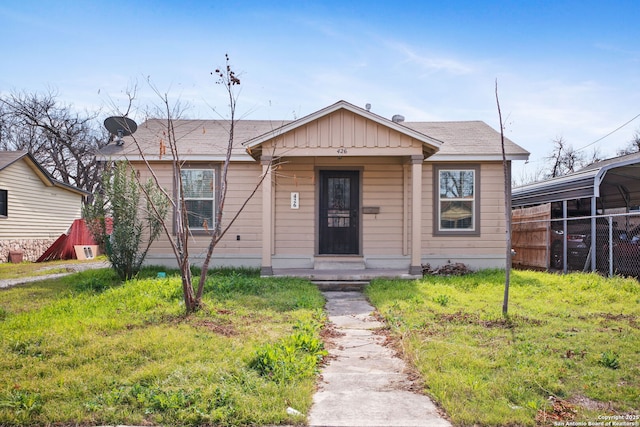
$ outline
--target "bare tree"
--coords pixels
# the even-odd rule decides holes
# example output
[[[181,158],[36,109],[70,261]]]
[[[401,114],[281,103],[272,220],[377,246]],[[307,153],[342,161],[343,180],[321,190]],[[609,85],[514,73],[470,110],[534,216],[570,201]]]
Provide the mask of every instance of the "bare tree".
[[[545,174],[545,178],[552,178],[565,175],[574,172],[584,161],[584,156],[579,152],[573,149],[574,148],[561,137],[559,137],[553,141],[554,147],[551,153],[546,158],[550,163],[549,167]]]
[[[635,131],[635,132],[632,138],[624,148],[617,150],[617,155],[619,156],[631,154],[640,152],[640,129]]]
[[[36,158],[41,165],[51,173],[53,177],[63,182],[94,193],[101,181],[102,167],[96,160],[97,151],[108,143],[108,136],[95,121],[97,113],[80,114],[73,111],[71,106],[63,105],[58,102],[56,94],[50,92],[43,94],[15,93],[0,98],[0,150],[27,150]]]
[[[562,176],[575,172],[589,165],[603,160],[602,154],[597,148],[593,148],[591,152],[587,154],[579,149],[574,149],[572,145],[566,142],[561,136],[553,141],[555,147],[550,154],[545,158],[550,164],[543,174],[543,178],[546,179]]]
[[[495,95],[499,119],[502,157],[504,180],[504,191],[505,197],[504,201],[505,217],[505,234],[506,248],[505,283],[503,300],[502,313],[505,318],[508,314],[508,308],[510,281],[510,276],[512,259],[511,226],[511,190],[510,165],[506,158],[505,149],[504,127],[498,94],[498,84],[496,78],[495,89]]]
[[[228,138],[225,159],[222,164],[218,191],[216,197],[214,217],[214,224],[204,224],[210,238],[197,287],[194,289],[189,250],[189,240],[191,235],[189,218],[191,214],[186,203],[182,169],[184,163],[181,159],[178,147],[178,138],[175,131],[174,112],[167,96],[154,89],[162,101],[162,106],[167,120],[161,148],[171,162],[174,180],[173,185],[177,192],[175,197],[162,188],[159,180],[146,156],[141,144],[132,136],[140,155],[157,187],[163,191],[176,213],[174,223],[162,220],[162,225],[180,270],[185,305],[187,313],[195,312],[200,308],[206,277],[214,250],[220,241],[258,190],[266,175],[261,175],[253,190],[238,210],[223,227],[228,180],[228,172],[234,143],[235,129],[237,122],[236,114],[237,94],[236,89],[240,84],[240,80],[231,67],[228,55],[225,55],[226,67],[219,68],[211,73],[216,79],[216,83],[224,87],[227,96],[230,116],[228,124]],[[149,199],[151,195],[142,187],[143,194]],[[268,171],[272,168],[269,164]]]

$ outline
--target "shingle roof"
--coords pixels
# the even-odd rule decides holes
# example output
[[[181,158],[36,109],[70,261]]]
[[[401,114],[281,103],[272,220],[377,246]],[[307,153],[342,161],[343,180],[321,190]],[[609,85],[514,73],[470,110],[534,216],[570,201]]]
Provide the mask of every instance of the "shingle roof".
[[[221,160],[225,156],[229,137],[229,121],[223,120],[187,120],[182,119],[173,121],[175,136],[181,157],[185,160],[203,158],[214,160]],[[124,144],[119,146],[112,142],[101,150],[101,155],[107,158],[118,156],[139,157],[139,152],[135,142],[139,144],[145,154],[153,156],[160,156],[161,143],[165,145],[167,159],[171,156],[167,133],[167,119],[150,119],[141,124],[134,135],[123,138]],[[256,136],[261,135],[283,125],[269,121],[243,120],[237,122],[234,131],[234,147],[232,154],[236,159],[243,158],[251,160],[242,143]]]
[[[477,158],[502,156],[500,133],[482,121],[452,121],[450,122],[405,122],[404,125],[443,142],[439,151],[433,156],[432,160],[445,160],[451,157],[467,156]],[[529,153],[524,149],[505,137],[505,152],[509,157],[513,157],[517,160],[527,160]]]
[[[431,141],[439,150],[430,160],[497,160],[502,158],[500,133],[481,121],[427,122],[406,122],[396,123],[375,115],[376,120],[401,131],[405,127],[407,133],[417,136],[426,141]],[[181,159],[186,160],[222,160],[226,152],[229,122],[225,120],[180,120],[173,121]],[[319,114],[337,108],[345,108],[369,118],[374,117],[371,113],[340,100],[340,102],[296,121],[241,120],[236,122],[233,155],[233,160],[252,160],[242,144],[255,145],[268,138],[270,132],[282,132],[306,124],[305,118],[314,118]],[[150,160],[159,158],[162,143],[166,146],[167,140],[166,132],[167,120],[153,119],[142,123],[134,135],[124,138],[124,145],[120,146],[112,143],[100,151],[104,158],[124,156],[131,158],[139,158],[139,153],[134,141],[138,143]],[[527,160],[529,153],[509,139],[505,137],[505,150],[509,160]],[[170,157],[168,145],[165,156]]]
[[[15,162],[28,154],[28,151],[0,151],[0,171],[4,169]]]

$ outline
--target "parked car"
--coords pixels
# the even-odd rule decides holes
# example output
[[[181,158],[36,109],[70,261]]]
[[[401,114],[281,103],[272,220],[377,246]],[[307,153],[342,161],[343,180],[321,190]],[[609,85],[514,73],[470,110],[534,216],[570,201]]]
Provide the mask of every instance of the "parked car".
[[[567,233],[566,242],[567,240],[567,263],[569,268],[578,268],[582,269],[585,263],[590,247],[586,244],[587,235],[583,229],[578,232],[575,231]],[[555,269],[563,269],[563,249],[564,231],[561,229],[551,229],[550,268]]]
[[[614,271],[619,274],[635,276],[640,276],[640,226],[637,226],[628,232],[620,232],[620,233],[613,243],[613,261]]]
[[[590,220],[580,220],[578,221],[569,221],[567,228],[567,265],[569,269],[578,270],[590,269],[590,265],[586,265],[591,247],[591,227]],[[608,252],[609,242],[609,222],[604,218],[597,218],[596,227],[596,260],[597,268],[604,271],[608,270],[608,263],[609,256]],[[552,225],[551,233],[550,256],[550,269],[563,269],[563,240],[564,233],[562,227],[562,222],[556,220]],[[612,232],[614,241],[618,239],[620,232],[614,225]]]

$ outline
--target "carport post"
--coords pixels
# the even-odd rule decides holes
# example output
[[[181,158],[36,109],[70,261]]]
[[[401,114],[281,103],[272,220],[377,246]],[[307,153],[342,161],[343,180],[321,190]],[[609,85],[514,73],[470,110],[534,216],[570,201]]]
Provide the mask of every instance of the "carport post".
[[[563,211],[563,237],[562,241],[563,241],[562,247],[563,273],[566,274],[568,269],[567,266],[567,231],[568,233],[567,226],[567,216],[568,212],[567,201],[566,199],[562,201]]]
[[[591,258],[591,271],[594,272],[596,271],[596,243],[597,238],[596,231],[596,198],[594,195],[591,199],[591,246],[590,250],[592,255]]]
[[[609,243],[608,244],[609,258],[608,256],[609,262],[609,277],[613,277],[613,229],[612,231],[613,223],[613,218],[610,214],[608,217],[608,226],[609,224],[608,230],[609,234],[608,239]]]

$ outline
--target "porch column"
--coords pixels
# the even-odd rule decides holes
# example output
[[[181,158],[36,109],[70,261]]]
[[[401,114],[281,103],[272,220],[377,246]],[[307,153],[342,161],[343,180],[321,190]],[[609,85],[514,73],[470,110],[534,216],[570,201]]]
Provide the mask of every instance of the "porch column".
[[[272,260],[271,258],[272,252],[272,174],[271,170],[272,158],[269,156],[262,156],[261,161],[264,178],[262,184],[262,250],[261,275],[269,276],[273,275]]]
[[[411,262],[409,270],[409,274],[416,275],[422,275],[422,269],[421,261],[422,239],[421,227],[422,223],[422,169],[424,158],[422,155],[413,155],[411,158],[412,196],[411,228],[412,232],[411,245]]]

